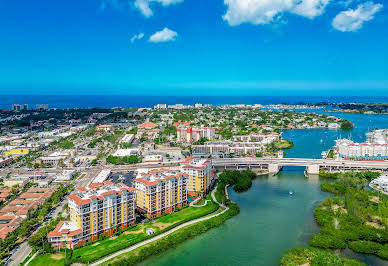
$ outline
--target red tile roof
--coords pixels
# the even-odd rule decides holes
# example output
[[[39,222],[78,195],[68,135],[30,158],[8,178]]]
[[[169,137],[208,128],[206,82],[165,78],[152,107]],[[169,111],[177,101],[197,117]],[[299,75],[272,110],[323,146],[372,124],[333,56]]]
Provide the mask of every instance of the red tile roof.
[[[149,122],[146,122],[138,126],[140,128],[153,128],[157,127],[157,125],[153,123]]]

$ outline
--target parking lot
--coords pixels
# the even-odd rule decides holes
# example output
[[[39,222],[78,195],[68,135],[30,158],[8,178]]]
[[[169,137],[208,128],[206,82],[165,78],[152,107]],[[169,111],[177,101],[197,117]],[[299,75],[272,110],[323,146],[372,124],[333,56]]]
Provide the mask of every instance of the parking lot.
[[[123,183],[128,186],[132,186],[132,180],[136,178],[135,173],[134,171],[130,171],[129,173],[125,173],[119,172],[114,173],[109,176],[108,180],[114,182],[114,183],[118,181],[122,182]]]

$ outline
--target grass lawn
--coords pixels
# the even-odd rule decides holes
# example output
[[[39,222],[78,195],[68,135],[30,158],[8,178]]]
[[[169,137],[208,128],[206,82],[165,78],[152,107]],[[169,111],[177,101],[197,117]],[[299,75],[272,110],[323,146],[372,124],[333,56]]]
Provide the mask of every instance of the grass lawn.
[[[292,141],[288,141],[288,140],[283,139],[281,140],[280,140],[274,143],[274,146],[278,149],[289,149],[293,147],[294,145]]]
[[[61,253],[51,254],[44,254],[37,257],[31,261],[28,265],[35,266],[42,266],[40,265],[48,266],[52,266],[64,265],[64,254],[62,251]]]
[[[211,201],[210,201],[203,207],[189,207],[174,213],[165,216],[146,224],[140,224],[133,228],[124,232],[120,236],[115,236],[99,241],[97,241],[87,246],[80,248],[74,250],[72,257],[72,262],[79,262],[87,264],[87,263],[95,261],[103,257],[138,243],[150,237],[145,234],[145,229],[150,227],[154,228],[157,234],[163,230],[167,230],[180,224],[197,218],[205,216],[218,210],[218,205]],[[47,254],[39,256],[33,260],[31,265],[54,265],[63,264],[64,260],[58,260],[50,256],[61,255],[58,253],[56,254]],[[211,200],[211,195],[206,198]]]
[[[187,221],[195,219],[206,215],[212,213],[218,209],[218,205],[213,202],[214,201],[210,201],[203,207],[188,207],[178,212],[168,215],[164,216],[157,220],[158,223],[168,223],[172,224],[183,221]],[[200,205],[204,203],[204,201],[198,204],[199,205]]]
[[[96,260],[96,258],[100,258],[137,243],[142,240],[146,238],[146,234],[142,232],[141,233],[125,234],[124,233],[117,237],[111,237],[107,239],[100,241],[85,247],[74,250],[72,258],[72,261],[77,261],[87,263]]]

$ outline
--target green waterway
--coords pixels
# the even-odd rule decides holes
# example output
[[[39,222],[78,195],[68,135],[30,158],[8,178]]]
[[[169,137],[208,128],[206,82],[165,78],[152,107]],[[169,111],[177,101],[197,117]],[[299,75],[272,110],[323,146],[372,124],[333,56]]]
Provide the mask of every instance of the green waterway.
[[[145,261],[142,265],[265,265],[278,265],[282,256],[286,251],[296,247],[307,246],[311,234],[318,232],[319,228],[314,221],[313,211],[329,194],[321,192],[319,186],[321,182],[317,177],[306,178],[303,173],[304,168],[298,167],[288,167],[274,177],[260,177],[255,180],[251,189],[243,193],[236,193],[230,189],[230,198],[240,206],[241,213],[221,226],[171,249],[162,255],[155,256]],[[334,145],[334,140],[340,137],[350,137],[357,141],[364,141],[366,132],[374,127],[383,128],[388,126],[388,116],[377,115],[339,114],[336,115],[350,120],[357,125],[352,131],[346,132],[339,130],[292,130],[284,132],[284,137],[293,141],[295,146],[286,153],[288,157],[320,158],[320,154],[323,150],[327,150]],[[341,253],[348,257],[356,258],[370,265],[388,265],[388,263],[373,256],[355,254],[348,249]],[[290,195],[291,190],[294,194]]]

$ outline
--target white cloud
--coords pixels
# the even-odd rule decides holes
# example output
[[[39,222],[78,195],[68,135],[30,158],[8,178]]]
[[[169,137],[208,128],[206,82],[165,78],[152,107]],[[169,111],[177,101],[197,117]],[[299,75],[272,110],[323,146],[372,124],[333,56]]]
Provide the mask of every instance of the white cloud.
[[[227,11],[223,18],[225,20],[232,26],[238,25],[243,23],[262,24],[268,24],[280,17],[283,13],[288,12],[312,19],[313,18],[322,14],[331,0],[224,0],[225,5],[228,7]]]
[[[311,19],[317,16],[320,16],[324,11],[326,6],[329,4],[330,0],[303,0],[294,7],[291,11],[293,13],[306,17],[311,18]]]
[[[374,18],[374,14],[381,10],[384,6],[381,4],[375,4],[372,2],[367,2],[362,4],[358,5],[357,9],[351,9],[341,12],[334,18],[332,22],[332,26],[336,29],[343,32],[354,32],[362,28],[364,22],[372,20]]]
[[[171,30],[167,28],[165,28],[161,31],[159,31],[153,34],[149,39],[150,42],[158,43],[161,42],[175,41],[177,36],[178,36],[177,32]]]
[[[145,17],[149,17],[153,15],[153,12],[150,6],[152,2],[153,3],[159,3],[163,5],[164,6],[166,6],[174,4],[181,2],[183,2],[183,0],[136,0],[134,5],[135,5],[136,9],[137,7]]]
[[[132,44],[134,41],[142,39],[144,37],[144,33],[138,33],[140,34],[135,34],[130,40]]]

